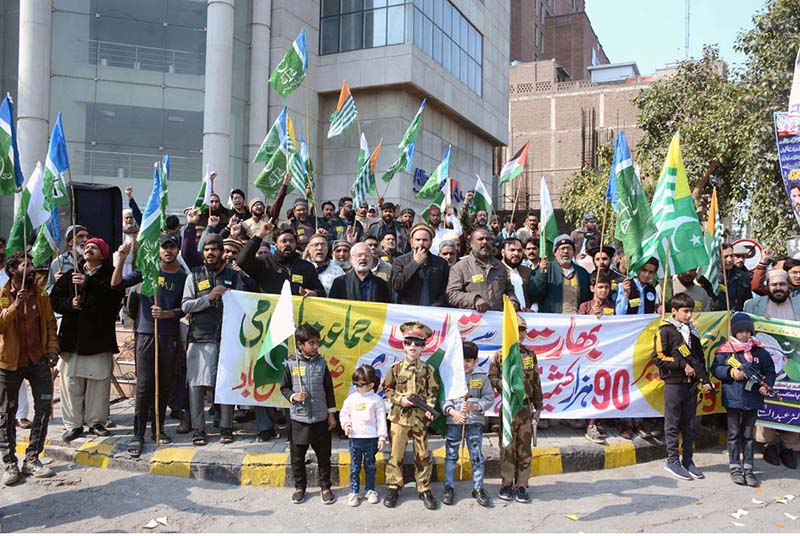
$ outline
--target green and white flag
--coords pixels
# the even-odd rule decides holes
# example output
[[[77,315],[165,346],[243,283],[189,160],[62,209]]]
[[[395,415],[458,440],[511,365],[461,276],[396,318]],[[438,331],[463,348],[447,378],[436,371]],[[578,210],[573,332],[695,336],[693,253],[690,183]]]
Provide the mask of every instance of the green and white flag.
[[[523,172],[526,163],[530,140],[529,140],[502,168],[498,182],[498,186],[502,185],[513,180]]]
[[[207,210],[210,206],[210,198],[213,188],[211,178],[211,167],[208,163],[206,173],[203,178],[200,188],[193,206],[202,212]]]
[[[462,338],[457,326],[457,321],[453,321],[452,317],[448,315],[446,322],[446,336],[440,347],[428,359],[426,363],[434,369],[435,376],[440,386],[437,397],[437,403],[440,410],[446,400],[463,399],[468,392],[464,370],[464,364]],[[444,414],[430,425],[436,431],[440,433],[446,430],[446,424]]]
[[[60,248],[59,241],[59,236],[58,213],[57,209],[53,209],[49,220],[39,228],[39,233],[32,247],[32,259],[34,266],[40,266],[46,261],[54,257],[58,254]]]
[[[451,149],[451,146],[448,146],[442,161],[433,172],[420,190],[416,195],[417,199],[434,199],[442,189],[446,180],[449,175],[449,161]]]
[[[6,249],[6,257],[18,251],[23,251],[27,240],[36,229],[44,225],[50,220],[51,212],[45,208],[45,197],[42,164],[38,161],[35,170],[28,179],[21,195],[21,199],[14,222],[11,229]]]
[[[287,279],[283,284],[280,297],[270,318],[261,345],[258,359],[253,366],[253,378],[256,387],[271,384],[280,383],[284,370],[285,362],[288,357],[288,349],[289,339],[294,335],[295,329],[294,311],[290,284]]]
[[[540,204],[541,208],[540,221],[540,256],[550,260],[554,259],[553,247],[555,240],[559,233],[552,202],[546,180],[542,175],[540,183]]]
[[[508,296],[503,294],[502,356],[501,370],[502,384],[501,392],[502,400],[502,409],[501,414],[502,424],[501,428],[503,433],[501,440],[501,444],[503,448],[507,447],[511,444],[513,437],[511,424],[516,414],[523,408],[525,396],[524,375],[520,346],[517,314]]]
[[[358,175],[352,187],[353,199],[354,206],[359,206],[366,201],[368,194],[376,194],[375,173],[375,168],[377,159],[382,146],[382,138],[371,156],[370,154],[366,138],[362,132],[357,168],[358,166]]]
[[[142,272],[142,283],[141,292],[143,296],[153,297],[157,291],[160,265],[160,239],[162,231],[166,226],[166,209],[168,201],[168,194],[167,179],[169,171],[169,156],[165,155],[162,166],[163,172],[157,162],[154,166],[153,188],[142,218],[142,223],[137,239],[139,247],[136,259],[136,267]]]
[[[705,236],[706,249],[709,258],[709,262],[703,274],[708,279],[712,286],[715,293],[718,293],[720,289],[720,283],[719,276],[721,256],[720,251],[724,238],[723,233],[723,228],[718,205],[716,186],[713,190],[711,201],[709,208],[708,218]]]
[[[700,225],[680,151],[680,137],[677,132],[672,138],[651,205],[654,222],[658,232],[644,244],[642,259],[639,264],[631,266],[634,271],[651,257],[657,257],[670,275],[680,274],[695,268],[707,266],[709,261],[703,236],[703,231]],[[669,266],[667,267],[667,257],[669,257]]]
[[[290,48],[272,73],[269,78],[269,85],[284,98],[290,94],[301,85],[306,75],[308,64],[308,53],[306,43],[306,32],[303,28]]]
[[[472,201],[470,205],[470,214],[474,214],[481,210],[485,210],[491,216],[492,202],[491,195],[490,195],[479,176],[477,176],[477,180]]]
[[[390,182],[395,174],[404,170],[407,172],[411,172],[416,141],[420,130],[422,114],[424,110],[427,98],[423,100],[416,114],[404,134],[398,147],[400,153],[397,158],[382,176],[384,182]]]
[[[0,195],[12,195],[19,192],[23,183],[23,177],[19,162],[19,156],[18,152],[12,100],[8,93],[0,103]]]
[[[327,138],[329,139],[343,133],[349,126],[355,122],[358,114],[352,95],[346,81],[343,81],[339,99],[336,109],[329,118],[331,123],[328,131]]]
[[[46,209],[50,210],[57,207],[66,205],[70,203],[65,177],[69,167],[69,162],[60,111],[50,139],[47,158],[45,162],[43,180],[43,187],[45,191]]]

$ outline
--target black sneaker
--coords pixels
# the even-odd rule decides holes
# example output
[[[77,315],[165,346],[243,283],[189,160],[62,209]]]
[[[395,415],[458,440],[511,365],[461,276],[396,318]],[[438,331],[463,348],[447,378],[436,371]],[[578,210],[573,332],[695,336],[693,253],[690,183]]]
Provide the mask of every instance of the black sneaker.
[[[479,505],[486,507],[491,507],[491,500],[488,494],[484,488],[480,488],[478,489],[473,489],[472,494],[473,498],[475,498]]]
[[[770,444],[765,447],[764,451],[763,456],[764,461],[772,465],[780,466],[781,460],[778,447],[774,444]]]
[[[336,498],[331,489],[327,488],[322,490],[321,495],[321,499],[324,504],[329,505],[335,503]]]
[[[277,436],[273,429],[266,430],[260,431],[257,435],[257,442],[260,443],[266,442]]]
[[[694,480],[689,472],[680,462],[676,460],[677,461],[667,461],[664,468],[668,472],[674,476],[680,479],[687,480]]]
[[[295,489],[291,497],[291,502],[294,504],[300,504],[304,501],[306,492],[304,489]]]
[[[62,436],[62,440],[66,442],[70,442],[80,437],[83,433],[83,427],[73,428],[75,429],[66,430]]]
[[[445,486],[441,501],[445,505],[452,505],[454,501],[454,488],[447,486]]]
[[[88,432],[93,434],[97,436],[104,437],[110,436],[110,432],[107,430],[105,426],[99,423],[95,423],[89,427]]]
[[[748,469],[744,471],[744,482],[747,486],[752,487],[758,487],[759,483],[758,479],[755,476],[752,470]]]
[[[431,510],[436,510],[438,506],[437,503],[430,490],[428,490],[418,494],[421,500],[422,500],[426,509]]]
[[[398,490],[393,488],[388,488],[385,496],[383,502],[384,506],[388,508],[393,508],[396,506],[399,494]]]
[[[530,503],[530,498],[527,491],[527,487],[517,487],[515,491],[515,501],[522,503]]]
[[[746,485],[746,480],[743,473],[741,469],[735,468],[730,471],[731,480],[738,485]]]
[[[498,496],[501,500],[508,501],[512,501],[514,497],[513,489],[509,486],[502,486],[499,491]]]
[[[683,466],[694,479],[705,479],[704,475],[701,470],[694,465],[693,461],[689,460],[688,463],[686,461],[682,462]]]

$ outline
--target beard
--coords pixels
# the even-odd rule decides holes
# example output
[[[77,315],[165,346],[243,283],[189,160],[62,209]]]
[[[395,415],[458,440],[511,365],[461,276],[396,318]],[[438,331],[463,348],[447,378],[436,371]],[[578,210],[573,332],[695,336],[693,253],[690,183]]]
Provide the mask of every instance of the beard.
[[[370,270],[370,266],[368,265],[356,265],[353,267],[357,274],[364,275],[369,274]]]
[[[509,267],[514,268],[518,268],[521,264],[522,260],[519,258],[514,260],[508,259],[504,259],[504,261]]]
[[[350,261],[342,261],[334,260],[333,263],[338,266],[343,270],[346,272],[348,272],[352,269],[352,265]]]
[[[768,291],[768,296],[770,300],[778,304],[782,304],[788,299],[789,295],[789,291],[778,290],[780,291]]]

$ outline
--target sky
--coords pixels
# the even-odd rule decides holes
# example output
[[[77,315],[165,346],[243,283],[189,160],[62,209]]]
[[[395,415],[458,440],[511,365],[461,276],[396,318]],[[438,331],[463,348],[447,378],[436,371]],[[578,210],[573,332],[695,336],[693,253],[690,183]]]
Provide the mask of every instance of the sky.
[[[636,62],[642,75],[652,74],[656,69],[685,58],[685,20],[686,0],[586,0],[586,11],[594,29],[611,63],[630,61]],[[733,47],[740,30],[753,28],[752,16],[763,9],[765,0],[691,0],[690,17],[690,57],[700,58],[704,44],[718,44],[721,56],[731,67],[744,61],[743,55],[735,52]]]

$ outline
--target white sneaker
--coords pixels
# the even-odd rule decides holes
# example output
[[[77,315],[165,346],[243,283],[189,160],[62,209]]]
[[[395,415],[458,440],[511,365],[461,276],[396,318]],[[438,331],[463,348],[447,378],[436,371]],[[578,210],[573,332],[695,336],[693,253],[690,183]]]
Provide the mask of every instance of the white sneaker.
[[[379,501],[379,497],[376,491],[374,490],[369,490],[366,494],[366,500],[371,504],[377,504]]]
[[[356,493],[350,493],[348,496],[348,505],[352,507],[357,507],[360,503],[360,498],[358,494]]]

